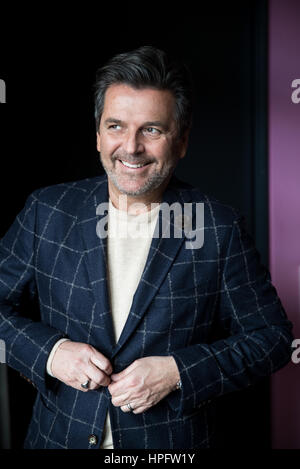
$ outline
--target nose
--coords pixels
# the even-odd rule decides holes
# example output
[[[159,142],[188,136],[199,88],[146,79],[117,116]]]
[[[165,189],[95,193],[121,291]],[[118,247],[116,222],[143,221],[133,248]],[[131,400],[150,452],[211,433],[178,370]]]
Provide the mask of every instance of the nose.
[[[144,146],[141,140],[141,137],[139,133],[134,130],[130,131],[127,132],[123,145],[124,150],[129,154],[134,155],[145,152],[144,151]]]

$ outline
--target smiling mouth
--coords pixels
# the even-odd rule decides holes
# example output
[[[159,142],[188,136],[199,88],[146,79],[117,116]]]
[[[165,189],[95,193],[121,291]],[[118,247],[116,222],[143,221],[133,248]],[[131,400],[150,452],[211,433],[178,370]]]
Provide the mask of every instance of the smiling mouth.
[[[121,160],[117,160],[121,163],[126,167],[132,169],[136,169],[144,167],[150,164],[150,162],[135,164],[128,163],[127,161]]]

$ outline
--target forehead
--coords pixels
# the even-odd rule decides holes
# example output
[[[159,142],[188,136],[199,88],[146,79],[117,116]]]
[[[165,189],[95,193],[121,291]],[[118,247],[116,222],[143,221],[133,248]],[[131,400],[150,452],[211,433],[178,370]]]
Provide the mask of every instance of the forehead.
[[[111,86],[106,90],[104,103],[103,116],[108,117],[113,117],[121,119],[132,116],[147,120],[153,120],[162,119],[166,121],[174,120],[175,99],[172,93],[167,90],[160,90],[148,88],[137,89],[125,84],[116,84]]]

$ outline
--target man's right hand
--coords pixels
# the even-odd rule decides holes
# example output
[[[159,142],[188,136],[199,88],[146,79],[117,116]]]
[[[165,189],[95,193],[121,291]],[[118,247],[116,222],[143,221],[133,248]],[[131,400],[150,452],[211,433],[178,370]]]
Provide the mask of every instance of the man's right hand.
[[[59,345],[55,353],[51,366],[51,371],[54,377],[65,383],[67,385],[84,392],[96,389],[102,386],[107,386],[111,383],[110,376],[113,370],[109,360],[102,354],[90,345],[78,342],[75,342],[68,340]],[[85,383],[89,379],[89,388],[87,389],[82,388],[81,384]]]

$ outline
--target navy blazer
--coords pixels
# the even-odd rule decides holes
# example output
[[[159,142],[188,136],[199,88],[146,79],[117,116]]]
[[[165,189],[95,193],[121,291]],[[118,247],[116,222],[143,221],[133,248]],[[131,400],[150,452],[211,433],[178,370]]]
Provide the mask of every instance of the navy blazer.
[[[290,359],[292,338],[291,327],[266,270],[260,263],[258,254],[245,230],[242,217],[233,209],[200,193],[197,189],[173,177],[163,197],[166,203],[204,203],[204,246],[196,249],[187,249],[185,237],[153,238],[144,270],[133,299],[129,315],[119,340],[115,344],[107,284],[106,239],[100,239],[96,232],[96,225],[102,215],[95,213],[99,203],[108,201],[108,184],[105,176],[38,189],[30,195],[24,208],[0,243],[0,336],[6,343],[8,364],[33,382],[38,391],[24,448],[52,448],[57,449],[80,448],[99,449],[107,410],[110,411],[114,448],[210,448],[213,431],[215,403],[218,396],[244,388],[284,366]],[[56,341],[63,337],[90,344],[109,358],[115,372],[119,372],[141,356],[172,355],[178,365],[183,389],[174,391],[152,408],[141,414],[125,413],[112,405],[108,388],[82,393],[47,375],[46,365],[49,354]],[[30,305],[28,298],[33,302],[38,299],[40,315],[38,319],[31,317],[30,307],[24,312],[23,304]]]

